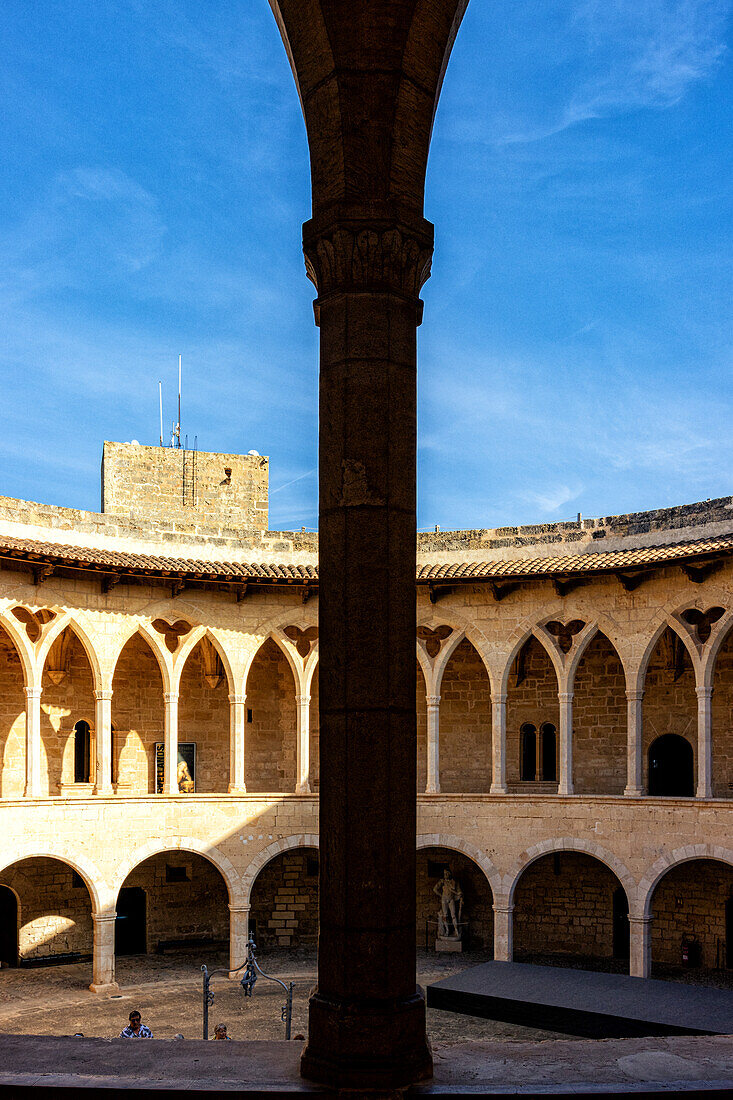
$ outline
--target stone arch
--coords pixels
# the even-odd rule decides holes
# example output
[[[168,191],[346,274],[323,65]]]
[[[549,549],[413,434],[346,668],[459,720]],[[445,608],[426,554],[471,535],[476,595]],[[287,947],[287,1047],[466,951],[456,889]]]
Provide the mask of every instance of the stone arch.
[[[494,902],[502,895],[502,880],[501,876],[492,862],[486,854],[471,842],[462,837],[452,834],[418,834],[416,840],[416,850],[437,847],[456,851],[466,856],[479,866],[483,872],[490,886]]]
[[[570,659],[565,670],[567,686],[566,690],[573,692],[577,670],[587,650],[599,633],[609,641],[624,670],[627,684],[630,678],[631,666],[624,654],[625,648],[623,644],[621,635],[616,624],[607,616],[598,615],[594,611],[594,618],[582,632],[579,636],[569,655]]]
[[[24,679],[24,686],[30,687],[35,685],[37,677],[35,661],[32,646],[27,637],[25,631],[9,612],[3,611],[0,615],[0,625],[8,635],[14,646],[19,658]]]
[[[201,641],[205,639],[209,641],[216,651],[222,662],[227,680],[229,694],[236,694],[236,678],[229,655],[224,645],[209,627],[200,626],[195,628],[185,640],[175,658],[174,662],[175,686],[172,690],[179,690],[181,677],[190,656]]]
[[[134,854],[118,865],[114,876],[113,895],[115,902],[120,890],[131,873],[141,864],[153,856],[179,852],[187,852],[203,857],[219,871],[226,886],[230,906],[241,905],[247,900],[243,892],[240,876],[229,859],[216,846],[212,846],[190,836],[169,837],[165,842],[158,840],[151,840],[135,850]]]
[[[649,750],[653,742],[665,734],[674,734],[686,739],[690,745],[693,757],[695,784],[699,776],[698,743],[698,701],[696,693],[700,670],[699,656],[690,636],[673,616],[668,615],[657,626],[641,660],[639,686],[643,690],[642,711],[642,772],[644,789],[649,789]],[[665,654],[664,641],[668,631],[674,648]]]
[[[617,647],[605,632],[595,625],[568,671],[568,690],[573,692],[573,771],[575,792],[579,794],[623,794],[627,781],[628,703],[626,693],[628,673]]]
[[[543,647],[554,669],[559,690],[564,678],[564,669],[555,648],[540,628],[540,624],[525,620],[513,633],[510,639],[511,647],[507,656],[505,657],[499,680],[499,693],[505,695],[508,690],[508,681],[514,661],[526,643],[533,638]],[[549,620],[552,615],[545,617]]]
[[[709,649],[704,658],[702,677],[703,686],[712,687],[718,655],[725,643],[733,628],[733,610],[726,612],[719,622],[714,625],[709,644]],[[708,605],[712,606],[712,599]]]
[[[440,674],[440,687],[437,693],[440,697],[439,752],[439,786],[444,793],[489,793],[492,781],[492,739],[493,733],[491,683],[485,661],[467,635],[463,632],[459,641],[453,646]]]
[[[524,872],[535,862],[544,856],[558,852],[574,852],[587,855],[601,861],[614,874],[626,891],[630,909],[636,897],[636,884],[633,877],[621,860],[611,852],[594,841],[570,837],[564,837],[545,840],[524,851],[515,862],[512,868],[503,878],[503,888],[506,895],[508,904],[513,904],[516,888]]]
[[[296,697],[302,694],[302,662],[295,652],[276,631],[269,631],[248,663],[245,682],[247,721],[254,723],[247,727],[247,749],[245,757],[245,781],[249,791],[292,791],[296,785],[297,737]],[[267,664],[257,673],[265,676],[265,680],[253,682],[252,673],[257,657],[262,655],[268,643],[272,643],[280,657],[284,658],[292,680],[286,685],[276,680],[274,687],[267,679]],[[279,680],[281,674],[276,665],[273,671]]]
[[[537,790],[536,782],[546,782],[551,785],[543,789],[548,791],[556,789],[560,775],[560,712],[559,695],[563,681],[563,672],[558,654],[551,651],[556,648],[542,629],[535,624],[516,633],[511,659],[504,667],[502,675],[503,693],[506,705],[505,745],[506,779],[510,789],[516,789],[514,785],[530,782],[534,785],[530,788],[518,788]],[[538,751],[535,755],[536,772],[533,780],[523,779],[522,730],[527,725],[533,726],[536,732],[551,725],[555,729],[554,749],[556,756],[553,766],[545,767],[544,759]],[[516,661],[517,680],[510,683],[510,676]],[[540,735],[537,745],[544,748],[544,741]]]
[[[248,681],[252,666],[259,653],[268,641],[273,641],[283,654],[289,666],[293,676],[295,693],[300,695],[303,682],[303,662],[299,660],[294,647],[283,634],[281,627],[273,627],[265,634],[261,635],[259,643],[249,656],[246,665],[243,682],[245,695],[247,691]],[[293,615],[285,617],[292,620]],[[288,625],[287,620],[283,625]]]
[[[633,687],[643,691],[649,662],[656,646],[665,630],[669,628],[680,638],[690,658],[697,686],[701,681],[701,668],[699,655],[687,631],[683,629],[672,613],[665,612],[663,620],[657,622],[653,634],[649,636],[636,670],[637,680]],[[690,604],[681,606],[682,611]]]
[[[39,845],[34,841],[26,844],[17,846],[9,856],[4,856],[0,862],[0,876],[12,865],[28,859],[52,859],[66,864],[82,878],[88,891],[91,902],[92,913],[97,914],[113,908],[115,894],[104,879],[96,865],[85,857],[71,856],[65,849],[55,850],[53,845]]]
[[[172,666],[167,657],[160,636],[156,634],[148,624],[139,622],[131,625],[130,629],[120,636],[119,645],[112,666],[110,676],[110,683],[114,678],[120,656],[125,647],[135,635],[139,634],[148,645],[155,658],[159,668],[164,692],[173,692]]]
[[[25,655],[12,634],[6,627],[5,621],[0,618],[0,729],[0,789],[3,798],[21,798],[26,788],[26,753],[27,745],[26,730],[28,701],[25,688],[34,685],[33,670],[24,666]],[[30,671],[31,680],[26,679]]]
[[[701,843],[677,848],[659,857],[646,872],[639,883],[637,891],[639,914],[647,918],[652,916],[651,903],[656,887],[668,871],[684,863],[697,860],[709,860],[721,862],[733,866],[733,850],[719,845]]]
[[[38,662],[41,690],[41,769],[46,778],[49,795],[63,792],[77,781],[75,758],[77,746],[77,723],[83,720],[88,726],[91,734],[96,735],[96,712],[95,691],[100,690],[103,680],[97,652],[86,630],[76,617],[67,614],[54,622],[43,640]],[[90,739],[90,748],[79,774],[79,782],[87,785],[93,782],[94,765]]]
[[[42,676],[50,650],[54,643],[67,628],[72,631],[81,644],[86,654],[92,673],[94,684],[94,690],[102,690],[105,686],[101,663],[93,641],[80,620],[69,613],[60,617],[50,625],[49,629],[42,641],[38,654],[38,667]]]
[[[196,743],[195,778],[196,793],[225,793],[229,787],[231,745],[229,696],[233,693],[233,683],[226,662],[222,659],[220,646],[209,630],[201,628],[176,665],[178,700],[178,744]],[[217,664],[216,657],[221,660],[221,665]]]
[[[275,841],[259,852],[250,863],[241,877],[240,890],[243,903],[249,904],[251,900],[251,891],[259,872],[273,859],[283,853],[299,847],[319,849],[319,838],[317,834],[294,834]]]
[[[444,615],[432,614],[421,619],[419,625],[433,627],[443,624],[451,626],[454,632],[441,649],[433,665],[433,686],[435,694],[440,694],[441,681],[446,666],[458,645],[466,638],[477,652],[486,670],[492,694],[494,690],[494,671],[491,660],[492,647],[489,641],[477,625],[470,620],[455,613],[452,608]]]
[[[112,690],[111,711],[113,731],[112,748],[113,774],[118,790],[139,793],[156,793],[155,745],[165,741],[165,693],[170,690],[170,670],[149,630],[142,625],[138,625],[127,634],[117,653],[111,679]]]

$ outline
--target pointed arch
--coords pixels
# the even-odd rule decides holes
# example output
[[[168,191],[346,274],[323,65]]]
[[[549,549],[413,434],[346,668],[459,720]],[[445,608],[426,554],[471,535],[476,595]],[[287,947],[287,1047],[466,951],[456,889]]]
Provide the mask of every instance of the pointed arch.
[[[594,613],[594,618],[586,627],[577,638],[568,656],[569,658],[565,671],[567,686],[566,690],[572,692],[574,688],[575,677],[578,668],[587,650],[598,634],[602,634],[608,641],[615,652],[624,670],[626,680],[628,684],[631,665],[624,656],[623,638],[616,625],[608,616],[601,616]]]
[[[695,677],[696,686],[701,686],[702,675],[699,655],[690,637],[673,615],[669,612],[662,620],[657,622],[653,632],[648,638],[636,670],[636,683],[629,688],[643,691],[649,662],[656,646],[666,629],[671,629],[681,640],[690,659]]]
[[[42,676],[51,648],[66,629],[70,630],[82,645],[90,665],[95,690],[101,690],[107,686],[104,682],[101,663],[92,637],[78,617],[68,613],[57,618],[49,627],[42,640],[38,653],[38,666]]]
[[[14,646],[20,661],[23,674],[25,687],[35,686],[38,676],[36,663],[32,645],[20,624],[4,609],[0,616],[0,625],[9,637]]]
[[[733,630],[733,610],[726,612],[719,622],[714,626],[709,643],[709,648],[704,658],[703,671],[703,686],[712,687],[716,669],[717,658],[728,637]]]
[[[164,692],[172,692],[172,667],[168,659],[160,638],[146,623],[139,622],[133,624],[125,635],[121,636],[119,645],[111,672],[111,681],[113,681],[118,667],[119,659],[125,647],[136,635],[140,635],[147,644],[156,660],[160,673]]]
[[[210,642],[220,658],[225,671],[229,694],[236,694],[236,679],[229,656],[225,646],[209,627],[200,626],[195,628],[184,641],[179,650],[174,656],[175,691],[179,689],[182,675],[189,658],[201,641],[206,640]]]
[[[554,670],[559,691],[564,678],[564,671],[558,653],[548,637],[540,628],[540,623],[524,621],[512,634],[513,641],[510,649],[504,660],[500,675],[498,694],[507,695],[509,678],[514,661],[526,643],[533,638],[541,645],[548,657]],[[546,619],[552,619],[551,615]]]

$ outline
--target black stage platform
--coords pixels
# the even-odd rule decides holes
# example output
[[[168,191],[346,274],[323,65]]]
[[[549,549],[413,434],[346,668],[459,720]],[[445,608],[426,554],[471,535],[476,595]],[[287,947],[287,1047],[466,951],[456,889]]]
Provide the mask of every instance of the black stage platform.
[[[593,1038],[618,1038],[683,1034],[692,1035],[733,1034],[733,992],[679,983],[554,967],[491,961],[427,986],[427,1003],[429,1007],[572,1035]]]

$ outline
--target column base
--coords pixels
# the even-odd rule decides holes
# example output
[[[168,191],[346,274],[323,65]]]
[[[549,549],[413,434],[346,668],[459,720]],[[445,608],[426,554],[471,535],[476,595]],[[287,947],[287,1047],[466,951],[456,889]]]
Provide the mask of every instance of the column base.
[[[708,790],[697,788],[695,798],[699,800],[704,800],[711,799],[713,796],[712,790]]]
[[[119,990],[118,983],[114,982],[110,983],[103,983],[105,984],[91,983],[88,988],[92,992],[102,994],[116,994]]]
[[[358,1089],[398,1089],[433,1078],[432,1053],[427,1039],[424,996],[419,992],[403,1000],[346,1002],[316,993],[309,1000],[309,1039],[301,1057],[301,1075],[306,1079],[335,1088]]]
[[[247,794],[247,789],[244,784],[238,785],[234,784],[230,784],[228,788],[228,793],[233,794]]]
[[[506,784],[502,785],[498,784],[496,785],[492,784],[489,793],[492,794],[509,794],[508,787]]]
[[[623,793],[625,797],[644,797],[646,793],[644,789],[640,787],[635,787],[627,786]]]
[[[114,787],[111,784],[107,787],[94,788],[93,795],[97,797],[113,797],[115,793]]]
[[[424,793],[427,794],[440,794],[440,788],[437,786],[426,786]]]
[[[557,793],[560,796],[570,796],[574,794],[574,790],[572,786],[565,787],[559,786]]]
[[[312,790],[309,782],[297,784],[295,790],[294,794],[311,794]]]

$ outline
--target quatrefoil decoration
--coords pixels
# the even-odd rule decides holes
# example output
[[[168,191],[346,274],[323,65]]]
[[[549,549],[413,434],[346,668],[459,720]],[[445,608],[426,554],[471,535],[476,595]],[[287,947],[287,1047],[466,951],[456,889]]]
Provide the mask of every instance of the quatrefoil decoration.
[[[309,654],[313,644],[318,639],[318,628],[314,626],[302,630],[295,625],[284,628],[284,633],[289,639],[295,643],[296,650],[301,657],[305,659]]]
[[[27,635],[31,642],[35,643],[41,636],[42,630],[44,626],[56,617],[56,612],[45,608],[35,612],[21,606],[12,609],[12,613],[25,627]]]
[[[164,636],[164,643],[171,653],[175,652],[179,644],[181,638],[190,632],[192,628],[191,624],[184,620],[180,619],[171,624],[163,619],[157,619],[152,622],[153,628]]]
[[[709,638],[711,633],[712,625],[722,617],[724,613],[724,608],[715,605],[704,612],[694,608],[684,611],[681,616],[689,625],[693,626],[700,642],[704,644]]]
[[[563,653],[568,653],[572,647],[574,635],[578,634],[585,627],[585,623],[580,620],[572,620],[566,624],[556,620],[546,623],[546,630],[557,639],[557,644]]]
[[[429,657],[433,659],[437,656],[440,651],[442,644],[452,633],[452,627],[445,625],[433,629],[423,626],[417,628],[417,636],[424,641],[425,648]]]

